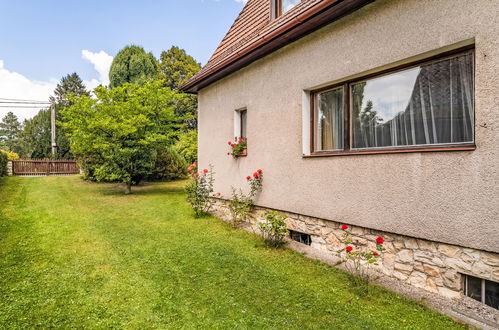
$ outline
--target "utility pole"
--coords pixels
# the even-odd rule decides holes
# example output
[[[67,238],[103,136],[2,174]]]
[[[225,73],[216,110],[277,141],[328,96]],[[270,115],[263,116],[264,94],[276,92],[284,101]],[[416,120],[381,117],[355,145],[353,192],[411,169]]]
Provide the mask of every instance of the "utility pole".
[[[56,123],[55,108],[55,104],[52,104],[51,107],[51,143],[52,157],[55,158],[56,156],[57,149],[56,138]]]

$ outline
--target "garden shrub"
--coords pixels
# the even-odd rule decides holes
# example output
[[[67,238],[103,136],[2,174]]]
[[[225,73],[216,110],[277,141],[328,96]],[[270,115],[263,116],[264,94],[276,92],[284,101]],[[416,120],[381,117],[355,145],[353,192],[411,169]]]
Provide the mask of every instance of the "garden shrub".
[[[0,149],[1,154],[2,153],[5,153],[6,154],[8,159],[11,160],[16,160],[20,158],[20,157],[17,153],[13,152],[11,152],[4,150]]]
[[[231,199],[228,206],[231,213],[231,222],[234,227],[238,226],[242,223],[246,221],[253,206],[255,198],[262,188],[263,174],[263,170],[259,170],[255,172],[254,171],[253,176],[247,176],[246,178],[250,186],[250,190],[249,193],[244,193],[241,189],[237,189],[231,186]]]
[[[173,149],[177,152],[189,163],[193,163],[197,161],[198,143],[197,145],[198,137],[197,130],[193,129],[179,134],[179,140],[174,144]]]
[[[343,224],[341,227],[344,233],[340,242],[344,247],[335,253],[342,259],[337,264],[343,264],[346,270],[353,275],[352,279],[355,286],[360,289],[362,293],[369,293],[369,284],[373,279],[372,277],[373,273],[371,267],[379,265],[379,260],[382,256],[382,253],[386,250],[383,246],[384,240],[382,237],[377,237],[375,241],[376,247],[375,249],[361,249],[360,247],[356,246],[351,237],[351,231],[347,225]]]
[[[265,243],[268,247],[272,247],[277,248],[285,244],[285,237],[288,233],[287,226],[285,222],[286,216],[281,213],[277,211],[270,211],[263,214],[264,221],[258,223],[260,229]]]
[[[157,156],[154,168],[153,168],[151,173],[147,177],[148,180],[168,181],[178,179],[184,178],[187,173],[187,163],[183,156],[171,147],[160,147],[157,152]]]
[[[7,168],[8,158],[6,153],[2,152],[0,152],[0,177],[8,175],[7,174]]]
[[[209,170],[205,169],[201,172],[197,172],[197,166],[194,162],[188,169],[191,174],[191,181],[186,185],[187,200],[194,210],[196,217],[198,217],[209,214],[214,202],[210,196],[213,192],[213,187],[214,181],[213,174],[213,166],[209,165]]]

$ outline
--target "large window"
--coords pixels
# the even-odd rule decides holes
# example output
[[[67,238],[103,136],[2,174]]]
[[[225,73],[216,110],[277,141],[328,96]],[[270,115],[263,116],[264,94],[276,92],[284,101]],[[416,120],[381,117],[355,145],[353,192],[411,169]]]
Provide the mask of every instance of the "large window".
[[[303,0],[272,0],[273,10],[273,14],[274,18],[276,18],[284,14],[291,9],[300,3]]]
[[[345,153],[376,152],[381,150],[422,149],[449,147],[465,147],[472,148],[474,144],[474,64],[473,51],[472,50],[418,64],[359,80],[351,81],[323,90],[315,92],[313,96],[312,145],[313,153]]]

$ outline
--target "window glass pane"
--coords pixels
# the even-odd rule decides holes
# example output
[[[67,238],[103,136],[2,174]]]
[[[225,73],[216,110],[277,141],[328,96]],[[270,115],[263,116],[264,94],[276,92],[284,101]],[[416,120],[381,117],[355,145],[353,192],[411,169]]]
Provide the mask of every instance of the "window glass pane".
[[[481,285],[482,287],[482,280],[478,278],[470,276],[466,276],[467,282],[467,290],[466,295],[472,298],[481,302],[482,302],[482,293],[481,295],[482,290]]]
[[[486,304],[497,309],[499,309],[499,283],[497,283],[490,281],[486,280],[485,283],[485,304]]]
[[[247,111],[245,110],[241,111],[240,112],[240,128],[241,136],[239,136],[243,138],[247,137]]]
[[[365,148],[474,142],[473,54],[464,54],[450,59],[443,60],[357,83],[351,85],[351,93],[353,148]]]
[[[301,0],[282,0],[282,9],[281,11],[283,15],[285,13],[295,6],[301,2]]]
[[[343,107],[343,87],[318,94],[316,100],[316,111],[315,116],[316,126],[315,149],[319,151],[324,150],[330,150],[343,149],[344,145],[343,143],[344,139],[343,126],[344,122]]]

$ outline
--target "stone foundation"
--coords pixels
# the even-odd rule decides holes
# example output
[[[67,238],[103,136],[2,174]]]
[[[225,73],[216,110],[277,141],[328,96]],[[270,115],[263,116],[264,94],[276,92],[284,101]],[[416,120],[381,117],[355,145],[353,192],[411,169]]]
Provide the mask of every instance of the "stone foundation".
[[[12,161],[8,161],[7,164],[7,175],[9,176],[13,176],[13,165]]]
[[[459,298],[463,295],[464,274],[499,282],[499,254],[405,236],[351,225],[347,223],[351,228],[353,241],[357,247],[375,248],[375,237],[382,236],[385,240],[384,247],[386,248],[380,265],[377,269],[385,275],[433,293],[437,293],[448,298]],[[342,247],[339,242],[344,232],[339,228],[343,223],[336,222],[287,212],[281,212],[287,216],[286,222],[289,229],[309,234],[312,239],[311,247],[326,252],[333,254]],[[230,214],[225,200],[217,199],[214,206],[215,214],[224,220],[230,221]],[[256,225],[263,213],[270,209],[256,207],[246,225],[258,232]]]

